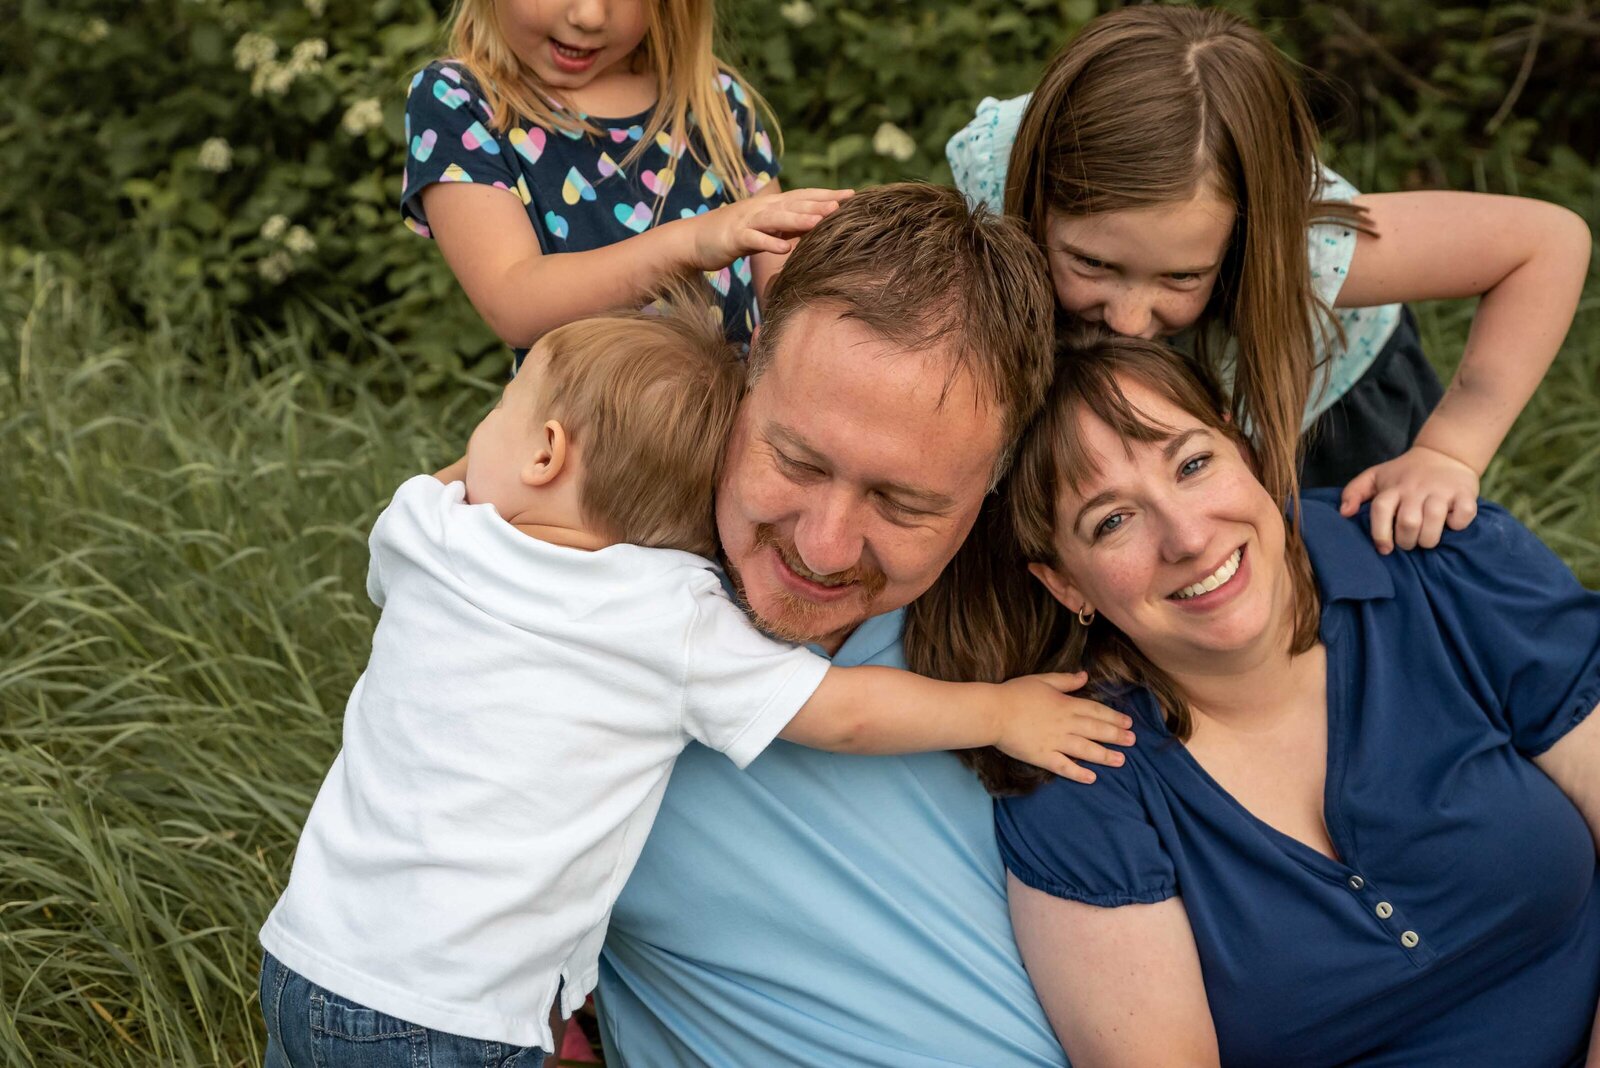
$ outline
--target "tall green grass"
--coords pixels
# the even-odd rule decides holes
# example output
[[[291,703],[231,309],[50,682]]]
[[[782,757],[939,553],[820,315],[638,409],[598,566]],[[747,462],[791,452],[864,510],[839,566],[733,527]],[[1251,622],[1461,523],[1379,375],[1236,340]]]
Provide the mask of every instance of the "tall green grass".
[[[255,1011],[256,931],[285,879],[297,830],[337,745],[343,701],[364,663],[374,611],[363,596],[366,530],[398,482],[452,458],[494,387],[466,380],[425,396],[404,388],[408,371],[379,345],[359,363],[310,347],[314,329],[245,342],[219,322],[209,327],[130,324],[107,294],[28,260],[0,272],[0,1059],[5,1065],[198,1066],[259,1064],[262,1040]],[[1485,489],[1530,522],[1592,586],[1600,586],[1600,285],[1593,284],[1567,349],[1485,480]],[[1423,309],[1424,340],[1434,354],[1459,352],[1469,308]]]

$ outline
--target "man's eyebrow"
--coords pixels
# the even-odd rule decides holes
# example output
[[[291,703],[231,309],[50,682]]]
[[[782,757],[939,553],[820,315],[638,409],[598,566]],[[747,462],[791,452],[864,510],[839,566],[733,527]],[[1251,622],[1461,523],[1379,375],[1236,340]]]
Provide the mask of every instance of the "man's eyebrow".
[[[1058,242],[1055,247],[1059,250],[1086,260],[1093,260],[1113,269],[1121,266],[1108,259],[1089,250],[1081,248],[1065,242]],[[1218,264],[1216,261],[1197,266],[1185,266],[1162,272],[1166,274],[1208,274],[1217,268]]]
[[[947,511],[955,506],[954,498],[933,490],[920,488],[897,482],[886,481],[873,484],[870,488],[880,493],[907,501],[921,508],[936,512]],[[797,432],[782,424],[774,423],[767,428],[764,435],[771,443],[780,445],[796,454],[795,458],[825,470],[831,470],[832,464],[821,454],[809,446]]]

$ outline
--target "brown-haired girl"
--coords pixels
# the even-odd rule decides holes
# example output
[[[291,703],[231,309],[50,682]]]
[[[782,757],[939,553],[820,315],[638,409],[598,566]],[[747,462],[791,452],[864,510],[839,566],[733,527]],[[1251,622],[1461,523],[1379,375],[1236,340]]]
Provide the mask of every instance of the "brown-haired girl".
[[[431,63],[412,80],[406,108],[407,155],[401,208],[410,229],[434,239],[477,310],[520,357],[535,340],[558,325],[611,309],[635,306],[668,277],[689,269],[705,271],[730,340],[747,343],[756,321],[755,295],[789,249],[790,239],[832,211],[846,191],[805,189],[779,195],[777,151],[756,110],[765,102],[713,52],[713,0],[456,0],[451,40],[452,57]]]
[[[1582,220],[1564,208],[1523,198],[1442,192],[1362,195],[1317,162],[1317,132],[1286,59],[1261,33],[1225,10],[1152,5],[1124,8],[1092,20],[1052,61],[1031,98],[983,102],[974,121],[952,139],[947,152],[964,193],[1021,217],[1047,252],[1063,310],[1128,336],[1177,337],[1232,384],[1234,416],[1252,429],[1267,486],[1281,496],[1296,483],[1346,486],[1341,507],[1348,514],[1371,498],[1374,537],[1381,549],[1435,546],[1445,524],[1460,530],[1474,518],[1479,477],[1554,358],[1581,294],[1592,241]],[[1442,397],[1401,301],[1482,296],[1457,375]],[[1296,464],[1302,430],[1309,431],[1303,465]]]

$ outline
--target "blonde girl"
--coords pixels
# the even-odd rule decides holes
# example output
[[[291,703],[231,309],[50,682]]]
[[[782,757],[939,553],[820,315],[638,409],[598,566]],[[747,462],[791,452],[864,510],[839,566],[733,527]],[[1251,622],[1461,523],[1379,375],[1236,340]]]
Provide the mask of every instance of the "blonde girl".
[[[1552,361],[1575,313],[1592,245],[1583,220],[1564,208],[1523,198],[1444,192],[1362,195],[1318,163],[1316,130],[1285,57],[1258,31],[1225,10],[1140,5],[1093,19],[1052,61],[1031,98],[981,103],[976,120],[952,139],[948,152],[962,191],[1021,217],[1046,250],[1063,310],[1126,335],[1173,338],[1231,381],[1234,414],[1252,429],[1266,485],[1281,498],[1297,484],[1342,485],[1345,514],[1371,499],[1372,532],[1380,550],[1435,546],[1445,525],[1461,530],[1473,520],[1480,476]],[[1457,375],[1442,397],[1403,301],[1482,296]]]
[[[475,307],[498,335],[522,354],[555,326],[607,310],[638,305],[665,277],[690,270],[705,271],[730,340],[747,342],[757,320],[756,297],[796,236],[830,213],[847,191],[810,189],[779,193],[776,135],[756,115],[766,106],[757,93],[713,54],[713,0],[457,0],[451,30],[451,57],[432,63],[414,77],[408,94],[402,210],[409,228],[435,241]]]

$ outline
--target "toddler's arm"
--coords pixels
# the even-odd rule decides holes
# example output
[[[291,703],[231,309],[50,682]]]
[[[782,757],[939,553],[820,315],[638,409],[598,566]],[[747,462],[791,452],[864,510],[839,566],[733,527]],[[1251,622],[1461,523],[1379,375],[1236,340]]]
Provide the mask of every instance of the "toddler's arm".
[[[1449,192],[1420,192],[1357,197],[1354,202],[1367,208],[1376,236],[1362,234],[1336,302],[1342,308],[1432,299],[1481,297],[1458,370],[1445,395],[1406,454],[1359,474],[1345,489],[1340,509],[1349,516],[1370,497],[1373,537],[1380,551],[1437,546],[1444,525],[1461,530],[1475,517],[1480,476],[1547,371],[1570,326],[1584,283],[1593,241],[1582,218],[1559,206],[1525,198]]]
[[[806,189],[758,194],[690,218],[668,221],[620,242],[589,251],[545,255],[519,198],[481,183],[443,182],[428,186],[420,193],[433,238],[476,309],[498,336],[514,347],[530,347],[541,335],[565,323],[607,311],[638,306],[670,276],[693,269],[718,270],[749,253],[787,254],[793,238],[810,230],[851,194],[849,190]]]
[[[1080,782],[1094,782],[1095,775],[1072,758],[1116,767],[1126,758],[1096,743],[1132,745],[1131,718],[1095,702],[1066,695],[1086,681],[1082,673],[1023,676],[1001,684],[943,682],[887,667],[829,668],[817,690],[779,735],[786,740],[831,751],[871,754],[996,747],[1011,756]]]

